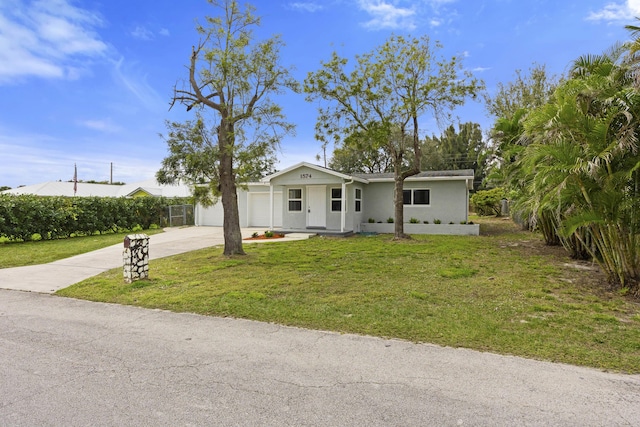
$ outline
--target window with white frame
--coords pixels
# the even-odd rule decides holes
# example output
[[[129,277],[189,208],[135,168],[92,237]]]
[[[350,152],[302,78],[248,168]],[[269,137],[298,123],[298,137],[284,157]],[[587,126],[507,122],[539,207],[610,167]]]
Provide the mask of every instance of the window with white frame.
[[[430,205],[430,189],[409,189],[407,190],[403,190],[403,205]]]
[[[362,193],[361,189],[355,189],[355,212],[359,212],[361,211],[362,201]]]
[[[331,191],[331,211],[334,212],[340,212],[342,209],[342,189],[340,188],[332,188]]]
[[[291,212],[302,212],[302,189],[298,188],[292,188],[288,190],[288,210]]]

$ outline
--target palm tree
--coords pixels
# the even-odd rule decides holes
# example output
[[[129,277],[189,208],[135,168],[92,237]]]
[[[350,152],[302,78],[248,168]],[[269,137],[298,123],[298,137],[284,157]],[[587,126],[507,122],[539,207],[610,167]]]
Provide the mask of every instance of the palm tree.
[[[615,48],[604,54],[581,57],[574,62],[569,79],[558,87],[549,103],[530,112],[524,122],[525,132],[533,141],[522,153],[522,162],[530,182],[529,190],[532,213],[543,222],[542,228],[545,234],[553,231],[574,256],[586,252],[599,263],[611,281],[640,294],[640,237],[636,211],[640,206],[638,175],[640,160],[638,153],[638,114],[640,110],[640,96],[631,86],[631,77],[628,66],[620,60],[621,48]]]
[[[632,25],[626,25],[625,28],[629,31],[631,36],[633,39],[625,45],[627,49],[627,56],[625,60],[631,66],[631,74],[636,88],[640,87],[640,26]],[[640,21],[640,17],[636,17],[636,21]]]

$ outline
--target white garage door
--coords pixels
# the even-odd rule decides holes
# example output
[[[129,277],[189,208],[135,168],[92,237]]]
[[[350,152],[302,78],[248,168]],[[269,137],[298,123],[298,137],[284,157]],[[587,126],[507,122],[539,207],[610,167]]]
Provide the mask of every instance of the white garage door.
[[[204,226],[223,226],[224,216],[224,212],[222,202],[218,201],[215,205],[205,208],[200,205],[197,208],[197,224]]]
[[[248,222],[250,227],[268,227],[270,224],[270,212],[269,193],[248,193]],[[274,192],[274,227],[282,227],[282,192]]]

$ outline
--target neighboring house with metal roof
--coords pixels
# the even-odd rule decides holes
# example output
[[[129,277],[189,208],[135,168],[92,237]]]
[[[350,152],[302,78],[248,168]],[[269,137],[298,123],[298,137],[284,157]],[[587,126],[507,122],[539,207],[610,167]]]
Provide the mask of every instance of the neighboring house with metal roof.
[[[303,162],[262,178],[260,183],[249,183],[246,188],[238,191],[238,199],[241,227],[267,227],[271,229],[287,231],[317,231],[341,233],[368,231],[393,232],[393,224],[388,224],[386,219],[394,217],[394,174],[345,174],[316,165]],[[473,188],[474,170],[456,170],[452,171],[429,171],[407,178],[404,182],[404,220],[408,223],[412,217],[421,224],[405,224],[406,232],[429,234],[478,234],[478,226],[460,226],[468,221],[469,201],[469,190]],[[196,225],[223,225],[223,207],[219,203],[210,208],[196,207]],[[434,222],[441,222],[441,227],[433,226]],[[452,222],[456,227],[448,226]]]
[[[117,185],[89,183],[79,182],[75,183],[77,189],[74,193],[74,181],[66,182],[58,181],[46,182],[3,191],[2,194],[29,194],[42,196],[97,197],[128,197],[149,196],[174,198],[175,197],[190,197],[191,193],[190,188],[185,185],[180,185],[172,186],[160,184],[154,179],[131,184]]]

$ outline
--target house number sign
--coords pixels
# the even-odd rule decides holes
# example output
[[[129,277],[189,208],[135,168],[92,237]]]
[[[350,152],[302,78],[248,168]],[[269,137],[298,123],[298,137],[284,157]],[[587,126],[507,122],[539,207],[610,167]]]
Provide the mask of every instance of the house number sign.
[[[302,173],[301,175],[300,173],[300,178],[303,179],[310,179],[312,178],[312,174],[308,173]]]

